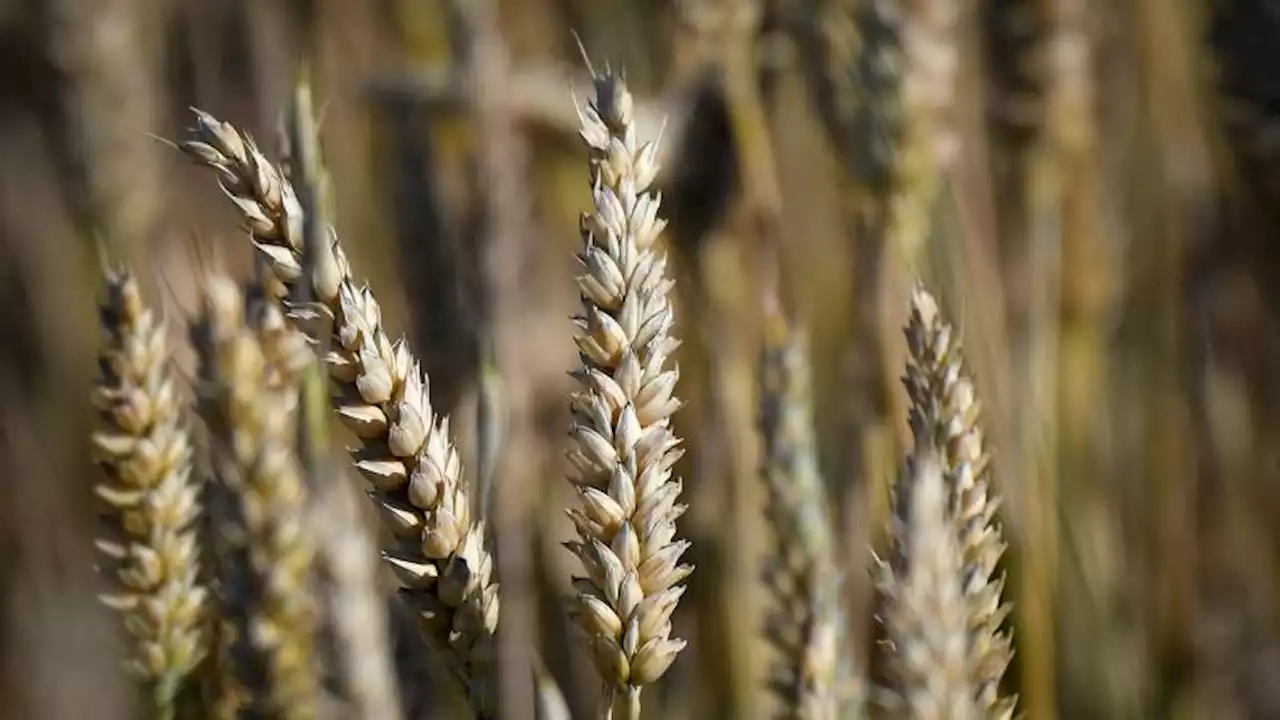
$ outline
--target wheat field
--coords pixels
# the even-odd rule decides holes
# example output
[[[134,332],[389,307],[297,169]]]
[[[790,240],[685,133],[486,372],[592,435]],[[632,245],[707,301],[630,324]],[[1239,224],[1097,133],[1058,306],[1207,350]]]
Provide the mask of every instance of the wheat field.
[[[1277,110],[1280,4],[1267,0],[301,0],[0,0],[0,443],[0,719],[639,719],[1240,720],[1280,716],[1280,284],[1280,115]]]

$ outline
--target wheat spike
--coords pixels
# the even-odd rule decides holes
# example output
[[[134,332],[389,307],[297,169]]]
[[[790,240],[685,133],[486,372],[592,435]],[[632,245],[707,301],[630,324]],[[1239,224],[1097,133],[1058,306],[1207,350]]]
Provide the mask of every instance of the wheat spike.
[[[99,357],[100,374],[92,393],[100,418],[92,441],[95,458],[109,479],[95,489],[109,509],[105,515],[114,537],[98,541],[119,584],[119,593],[103,597],[103,602],[120,612],[136,646],[128,667],[153,685],[150,700],[157,717],[172,717],[178,690],[207,653],[207,639],[203,630],[208,594],[200,579],[199,545],[195,525],[201,512],[199,485],[192,480],[192,452],[182,406],[173,380],[164,328],[144,302],[138,282],[127,269],[107,270],[105,295],[100,306],[100,322],[104,337]]]
[[[824,482],[820,474],[813,426],[807,346],[804,333],[791,327],[776,305],[766,311],[765,338],[759,365],[760,405],[759,424],[763,450],[760,472],[768,495],[764,514],[776,539],[765,565],[765,579],[772,601],[765,634],[778,654],[771,685],[780,703],[780,719],[811,720],[861,716],[861,700],[848,653],[844,652],[846,625],[841,599],[842,578],[835,550],[834,531]]]
[[[315,718],[319,678],[314,651],[319,609],[309,580],[315,546],[306,526],[304,485],[293,442],[297,409],[296,387],[279,381],[280,372],[270,366],[262,338],[246,322],[245,299],[234,281],[217,275],[205,280],[202,313],[191,334],[200,361],[201,413],[209,430],[218,501],[214,529],[227,553],[220,558],[219,591],[223,614],[225,666],[229,673],[221,693],[224,713],[263,713],[282,718]]]
[[[971,681],[968,642],[968,614],[964,599],[962,551],[951,522],[949,493],[939,458],[928,447],[916,449],[894,491],[895,511],[889,523],[894,552],[876,582],[886,602],[883,619],[887,632],[890,661],[899,707],[893,708],[893,715],[921,720],[977,720],[980,716]]]
[[[904,66],[902,39],[902,12],[897,3],[880,0],[811,0],[797,27],[802,33],[799,45],[811,91],[828,134],[841,155],[847,173],[854,182],[864,215],[884,219],[895,184],[894,170],[902,143],[903,115],[901,91]]]
[[[995,516],[1000,502],[990,485],[989,458],[978,421],[980,409],[972,382],[966,375],[958,337],[951,326],[942,319],[935,299],[917,282],[912,292],[906,333],[909,355],[904,381],[911,405],[910,420],[917,453],[937,451],[949,497],[949,513],[962,555],[963,603],[968,616],[968,663],[970,679],[984,717],[1005,719],[1012,716],[1017,698],[1000,698],[998,685],[1012,657],[1011,637],[1000,629],[1010,607],[1000,601],[1004,579],[992,577],[1005,547]]]
[[[661,198],[647,191],[656,173],[656,140],[640,145],[632,120],[632,97],[620,76],[608,71],[594,76],[595,99],[579,109],[583,137],[589,148],[594,209],[580,220],[583,248],[578,257],[584,271],[578,278],[584,313],[575,319],[581,366],[574,374],[581,387],[571,397],[573,449],[569,453],[581,506],[569,511],[579,537],[567,545],[582,561],[587,577],[575,579],[574,617],[586,634],[597,666],[610,692],[612,717],[630,720],[639,717],[641,689],[664,674],[686,642],[672,637],[670,617],[685,588],[679,584],[693,569],[678,562],[689,542],[675,539],[676,521],[686,508],[676,502],[683,486],[671,469],[682,452],[669,420],[682,403],[672,395],[679,373],[666,362],[679,343],[669,333],[674,318],[668,297],[672,282],[665,277],[666,256],[653,247],[665,223],[656,216]]]
[[[260,294],[256,297],[246,297],[248,318],[259,340],[264,359],[268,386],[281,391],[295,391],[315,358],[304,335],[288,321],[282,304],[267,296]],[[254,287],[259,290],[265,285],[259,284]]]
[[[332,327],[332,332],[321,345],[329,347],[324,359],[335,387],[334,406],[341,420],[361,441],[353,456],[356,467],[372,486],[371,495],[393,539],[383,547],[384,557],[403,585],[402,596],[416,612],[428,641],[445,657],[475,710],[486,717],[494,712],[492,647],[499,616],[498,588],[482,522],[473,522],[459,455],[451,439],[447,421],[436,416],[428,396],[428,380],[403,339],[392,342],[382,328],[380,307],[369,288],[357,286],[333,231],[326,252],[319,253],[309,277],[303,277],[302,211],[291,186],[245,134],[205,113],[197,111],[197,123],[182,147],[192,158],[216,171],[224,191],[240,210],[264,263],[285,290],[299,283],[310,283],[311,304],[290,306],[290,317],[305,328]]]
[[[959,61],[957,37],[961,7],[952,0],[911,0],[903,3],[905,11],[900,31],[903,68],[899,90],[902,116],[900,151],[894,164],[894,192],[889,211],[889,230],[895,251],[912,267],[917,263],[933,228],[932,218],[937,200],[945,184],[947,171],[960,150],[953,115]]]
[[[934,204],[943,185],[945,172],[959,149],[952,118],[958,61],[956,37],[961,5],[950,0],[810,0],[814,3],[801,24],[801,47],[812,92],[828,132],[841,155],[854,187],[860,228],[877,236],[887,232],[895,249],[910,265],[915,263],[929,235]]]

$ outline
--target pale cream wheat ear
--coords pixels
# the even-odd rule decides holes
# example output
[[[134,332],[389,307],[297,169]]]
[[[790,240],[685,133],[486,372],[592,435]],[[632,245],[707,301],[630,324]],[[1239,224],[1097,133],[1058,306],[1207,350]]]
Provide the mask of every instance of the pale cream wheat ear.
[[[895,706],[889,708],[889,716],[926,720],[976,720],[981,719],[969,670],[968,617],[963,598],[962,551],[951,522],[948,491],[939,458],[929,449],[916,448],[894,490],[894,512],[890,520],[892,558],[876,580],[885,603],[881,618],[887,632],[888,666],[892,677]]]
[[[371,485],[371,495],[392,538],[381,550],[402,584],[401,596],[415,611],[427,639],[442,656],[477,714],[490,718],[495,711],[493,642],[499,615],[498,588],[482,522],[473,522],[459,455],[450,436],[448,422],[435,414],[428,395],[428,380],[403,339],[393,342],[382,328],[380,306],[367,286],[357,286],[334,232],[308,277],[303,275],[302,209],[291,186],[245,134],[205,113],[197,112],[195,127],[181,147],[192,158],[215,171],[224,192],[240,210],[261,258],[284,290],[308,282],[311,304],[290,307],[290,314],[326,352],[324,357],[334,389],[333,405],[341,420],[359,438],[360,446],[352,452],[355,466]]]
[[[170,367],[170,352],[163,325],[144,301],[138,282],[126,268],[106,271],[106,288],[99,312],[103,338],[99,356],[100,375],[93,386],[93,399],[98,412],[98,425],[91,442],[96,460],[108,477],[96,490],[107,506],[105,518],[110,535],[98,542],[115,577],[116,590],[102,601],[120,612],[134,644],[129,668],[150,683],[149,706],[155,718],[173,718],[178,694],[209,650],[204,630],[208,593],[201,583],[199,542],[195,525],[201,513],[199,485],[192,480],[192,451],[182,403]]]
[[[919,282],[912,289],[906,336],[909,356],[903,381],[910,401],[910,422],[917,452],[937,452],[948,493],[948,513],[962,554],[962,600],[967,619],[967,669],[983,717],[1005,719],[1013,716],[1017,697],[1001,697],[999,683],[1012,657],[1010,634],[1000,629],[1011,607],[1001,601],[1003,578],[994,577],[998,561],[1006,548],[995,516],[1000,503],[992,488],[989,457],[979,423],[980,407],[973,383],[966,373],[958,335],[941,314],[936,301]]]
[[[660,197],[648,191],[656,173],[656,141],[640,144],[633,122],[633,100],[621,76],[608,72],[593,77],[595,100],[579,109],[583,138],[588,146],[594,210],[582,217],[579,286],[583,305],[581,317],[575,318],[581,366],[573,373],[580,386],[571,396],[573,481],[582,505],[569,511],[579,537],[567,545],[581,560],[587,577],[576,579],[573,614],[586,635],[609,695],[608,713],[616,720],[632,720],[639,716],[641,689],[663,675],[686,643],[672,636],[671,615],[685,589],[680,584],[693,570],[679,561],[690,543],[676,539],[676,521],[686,508],[677,501],[683,486],[671,469],[682,453],[670,419],[682,403],[672,395],[679,373],[668,361],[679,342],[670,335],[674,317],[668,295],[673,283],[665,277],[666,256],[653,247],[665,223],[657,217]]]
[[[212,530],[219,542],[218,596],[221,613],[219,713],[234,718],[246,713],[304,720],[316,717],[320,678],[315,649],[319,614],[310,572],[315,555],[314,539],[307,528],[305,487],[294,444],[297,418],[296,386],[280,380],[280,371],[272,367],[260,334],[248,325],[244,296],[238,286],[229,278],[214,276],[204,280],[202,311],[191,333],[199,361],[199,409],[210,435],[210,454],[215,483],[211,497]]]

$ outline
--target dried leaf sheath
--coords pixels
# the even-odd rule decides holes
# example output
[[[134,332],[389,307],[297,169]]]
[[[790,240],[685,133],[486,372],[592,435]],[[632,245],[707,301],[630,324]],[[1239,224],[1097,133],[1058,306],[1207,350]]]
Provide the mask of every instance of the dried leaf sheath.
[[[242,213],[261,258],[285,291],[299,282],[310,283],[310,305],[291,308],[291,317],[312,332],[316,326],[332,327],[325,359],[335,388],[334,405],[342,421],[360,440],[361,447],[353,453],[356,467],[373,487],[371,494],[394,541],[384,546],[384,556],[403,584],[402,597],[416,611],[427,639],[444,655],[473,707],[483,716],[493,713],[493,638],[499,617],[498,590],[482,523],[473,523],[459,455],[450,437],[447,421],[437,417],[429,400],[427,379],[403,339],[392,342],[381,326],[381,309],[369,288],[356,285],[337,238],[331,235],[328,252],[319,253],[310,278],[302,275],[302,211],[292,187],[246,135],[204,113],[197,113],[197,124],[182,147],[192,158],[216,171],[224,191]]]
[[[682,403],[672,395],[679,373],[666,362],[679,343],[668,334],[674,321],[668,295],[672,283],[664,275],[667,258],[653,247],[665,223],[656,217],[660,199],[647,191],[656,173],[656,141],[640,145],[632,120],[632,98],[620,76],[608,72],[594,77],[595,100],[580,110],[583,137],[589,148],[594,211],[582,217],[582,273],[578,279],[583,305],[576,338],[582,365],[574,374],[581,387],[571,397],[573,449],[569,454],[582,504],[569,512],[580,536],[568,546],[582,561],[587,577],[576,579],[575,618],[588,637],[596,664],[613,696],[614,718],[638,718],[642,687],[659,679],[686,643],[671,636],[671,615],[685,589],[680,584],[693,570],[679,561],[689,542],[676,539],[676,521],[686,508],[677,502],[682,487],[671,468],[682,453],[669,419]]]
[[[112,534],[99,542],[119,585],[118,593],[103,597],[105,603],[121,612],[135,645],[129,668],[151,683],[151,706],[156,717],[171,717],[179,689],[208,651],[204,628],[208,590],[201,584],[199,548],[195,525],[200,512],[199,487],[191,478],[192,453],[181,402],[172,377],[164,328],[145,304],[137,280],[125,269],[107,272],[105,296],[99,309],[104,338],[99,358],[100,374],[92,394],[99,413],[99,425],[93,437],[94,456],[109,480],[96,488],[108,507],[105,517]]]

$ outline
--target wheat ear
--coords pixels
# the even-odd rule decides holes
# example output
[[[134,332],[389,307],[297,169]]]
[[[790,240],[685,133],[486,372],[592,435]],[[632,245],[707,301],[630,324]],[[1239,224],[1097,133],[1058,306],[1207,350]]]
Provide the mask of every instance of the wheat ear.
[[[894,165],[894,194],[890,202],[890,233],[894,248],[911,267],[918,263],[933,227],[932,219],[950,167],[956,158],[959,148],[953,117],[959,58],[957,49],[961,6],[952,0],[913,0],[904,4],[906,11],[900,31],[903,68],[900,90],[902,118],[900,147]]]
[[[216,171],[224,191],[241,211],[257,249],[272,274],[285,288],[308,282],[313,304],[291,307],[291,317],[314,332],[316,327],[332,328],[322,345],[329,348],[324,358],[335,389],[333,404],[341,420],[361,441],[353,455],[355,466],[372,486],[371,495],[392,538],[383,547],[384,557],[403,585],[401,595],[414,610],[429,641],[443,655],[476,711],[482,715],[493,714],[493,639],[499,616],[498,588],[482,522],[473,523],[460,458],[449,433],[447,421],[437,417],[428,398],[428,381],[403,339],[392,342],[382,328],[380,307],[369,288],[356,285],[335,234],[314,262],[311,276],[303,277],[302,211],[291,186],[245,134],[205,113],[197,112],[197,124],[181,147],[193,158]]]
[[[200,410],[210,434],[212,461],[217,487],[213,528],[227,553],[220,558],[219,593],[223,614],[223,666],[229,673],[221,690],[223,713],[264,713],[283,718],[315,718],[319,678],[314,651],[319,609],[309,581],[315,546],[306,526],[304,484],[293,442],[297,418],[296,387],[278,381],[278,372],[271,367],[260,336],[247,324],[244,297],[234,281],[217,275],[204,281],[202,313],[191,332],[200,365]]]
[[[305,336],[287,320],[282,304],[256,291],[256,296],[246,296],[247,318],[259,342],[265,364],[266,382],[271,389],[287,393],[297,392],[299,386],[315,358]],[[252,290],[261,291],[265,286],[258,283]]]
[[[594,210],[582,217],[579,285],[584,312],[575,319],[581,366],[574,374],[581,387],[571,397],[573,449],[568,453],[582,505],[569,511],[579,537],[567,545],[582,561],[587,577],[575,579],[574,616],[585,632],[610,696],[612,717],[630,720],[639,716],[641,689],[664,674],[686,642],[671,636],[671,615],[685,589],[679,585],[693,570],[678,562],[690,543],[675,539],[676,521],[686,508],[676,502],[683,486],[671,469],[682,452],[669,420],[682,403],[672,395],[679,373],[667,363],[679,343],[669,333],[674,319],[668,296],[672,283],[664,275],[667,257],[653,247],[665,223],[657,217],[660,197],[647,191],[655,176],[657,140],[640,145],[632,119],[632,97],[620,76],[608,72],[592,76],[596,99],[579,109],[583,138],[588,145]]]
[[[208,592],[200,580],[199,544],[195,524],[201,512],[198,484],[192,481],[192,451],[182,405],[172,376],[164,328],[144,302],[139,285],[130,272],[123,268],[106,272],[106,292],[100,306],[100,321],[104,338],[99,357],[100,374],[92,393],[100,419],[92,440],[95,458],[109,479],[95,489],[106,504],[111,538],[98,541],[119,584],[119,593],[103,596],[103,602],[121,613],[135,644],[129,668],[151,683],[151,705],[155,718],[172,718],[179,689],[207,653],[207,639],[203,631]]]
[[[929,448],[917,448],[894,490],[894,512],[890,520],[890,533],[893,545],[891,559],[877,578],[877,587],[886,600],[882,620],[888,635],[889,665],[899,706],[893,708],[892,716],[929,720],[978,720],[979,714],[969,670],[968,617],[963,595],[963,554],[951,523],[949,493],[938,456]]]
[[[765,564],[765,577],[772,603],[766,623],[766,636],[778,656],[770,683],[780,705],[779,717],[800,720],[830,719],[860,715],[859,689],[855,684],[848,654],[842,652],[846,627],[841,598],[841,575],[835,553],[834,530],[825,486],[819,471],[812,417],[812,402],[806,340],[804,333],[791,327],[777,306],[766,309],[764,342],[759,365],[759,425],[762,442],[761,476],[766,490],[765,517],[776,539]]]
[[[906,335],[909,355],[904,382],[911,404],[910,421],[917,452],[937,452],[948,493],[949,514],[962,555],[962,601],[968,619],[967,662],[969,676],[984,717],[1007,719],[1013,714],[1017,699],[999,696],[999,683],[1012,657],[1011,636],[1000,628],[1011,607],[1001,602],[1003,578],[992,578],[1005,547],[995,516],[1000,502],[991,488],[990,461],[978,422],[980,409],[972,381],[965,374],[959,339],[951,326],[942,319],[936,301],[918,282],[912,290]]]
[[[803,17],[797,22],[801,57],[814,101],[829,137],[841,156],[847,176],[854,182],[863,216],[883,224],[895,184],[894,173],[902,143],[903,125],[902,89],[904,66],[902,36],[902,10],[900,3],[881,0],[807,0]]]

